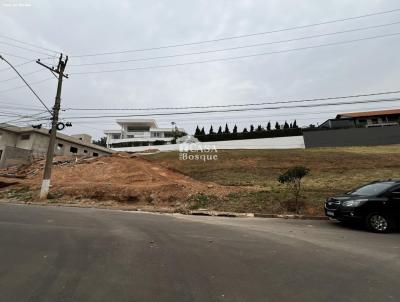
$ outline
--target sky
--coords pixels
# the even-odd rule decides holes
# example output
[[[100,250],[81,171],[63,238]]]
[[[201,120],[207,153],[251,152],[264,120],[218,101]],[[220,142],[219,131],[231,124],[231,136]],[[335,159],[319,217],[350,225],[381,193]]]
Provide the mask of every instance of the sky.
[[[259,0],[189,0],[95,1],[0,0],[0,53],[12,63],[49,107],[54,103],[57,80],[48,70],[35,63],[36,58],[49,65],[56,65],[60,52],[69,55],[66,71],[70,77],[63,81],[61,121],[71,121],[73,126],[63,131],[68,134],[88,133],[98,140],[106,129],[118,129],[114,116],[139,114],[148,115],[183,110],[127,110],[160,107],[210,106],[298,100],[341,96],[400,90],[400,34],[400,11],[328,24],[266,34],[256,34],[368,14],[399,9],[400,5],[397,0]],[[254,125],[296,120],[299,125],[319,124],[339,113],[400,107],[399,101],[364,104],[355,103],[338,106],[320,106],[299,108],[265,109],[260,106],[243,106],[257,110],[238,112],[153,116],[161,127],[170,127],[172,121],[191,134],[197,125],[206,129],[227,124],[232,129],[235,124],[241,129]],[[4,62],[0,62],[0,122],[7,122],[17,118],[16,125],[29,125],[42,122],[46,126],[50,121],[33,121],[32,117],[20,119],[21,115],[28,116],[41,113],[44,108],[24,84]],[[330,101],[317,101],[306,104],[335,103],[398,97],[399,94]],[[124,109],[120,110],[87,111],[70,110],[83,108]],[[347,42],[348,43],[319,47],[314,46]],[[113,117],[87,118],[109,115]],[[250,35],[232,39],[224,38]],[[299,39],[324,34],[318,37]],[[332,33],[355,30],[338,34]],[[242,58],[225,60],[234,57]]]

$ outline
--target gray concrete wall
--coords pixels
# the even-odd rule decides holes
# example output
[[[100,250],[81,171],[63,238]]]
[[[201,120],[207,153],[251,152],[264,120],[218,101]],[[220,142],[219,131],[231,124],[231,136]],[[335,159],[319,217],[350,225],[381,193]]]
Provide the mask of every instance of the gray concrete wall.
[[[31,162],[33,158],[32,153],[30,150],[23,149],[15,147],[7,146],[3,149],[1,160],[0,158],[0,168],[4,168],[12,166],[22,165],[23,164],[27,164]]]
[[[389,127],[365,128],[355,128],[347,129],[304,131],[303,133],[305,145],[306,148],[319,147],[331,147],[354,146],[368,146],[381,145],[400,144],[400,126],[391,126]]]

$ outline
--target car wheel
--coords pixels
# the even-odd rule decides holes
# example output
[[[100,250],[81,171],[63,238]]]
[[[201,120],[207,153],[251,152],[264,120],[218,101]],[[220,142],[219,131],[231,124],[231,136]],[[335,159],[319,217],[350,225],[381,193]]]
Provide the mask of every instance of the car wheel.
[[[385,233],[389,232],[392,228],[392,223],[390,219],[385,215],[378,213],[373,213],[369,215],[368,216],[366,220],[367,228],[371,231],[379,233]]]

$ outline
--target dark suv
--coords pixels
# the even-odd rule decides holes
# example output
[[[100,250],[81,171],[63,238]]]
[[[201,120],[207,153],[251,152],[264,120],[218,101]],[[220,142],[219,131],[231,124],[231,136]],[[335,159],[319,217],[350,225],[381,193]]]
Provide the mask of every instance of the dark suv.
[[[325,212],[328,217],[336,219],[340,221],[351,221],[364,223],[369,230],[382,233],[392,231],[395,227],[400,225],[400,180],[394,180],[390,179],[382,181],[375,181],[357,188],[343,195],[327,198],[325,205]]]

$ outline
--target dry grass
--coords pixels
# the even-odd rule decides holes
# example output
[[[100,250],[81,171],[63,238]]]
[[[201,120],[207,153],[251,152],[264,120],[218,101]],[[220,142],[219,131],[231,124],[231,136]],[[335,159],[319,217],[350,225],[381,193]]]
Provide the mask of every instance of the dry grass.
[[[302,165],[311,169],[311,175],[304,179],[304,185],[303,198],[306,204],[305,211],[311,214],[322,214],[322,204],[327,196],[344,192],[362,184],[378,179],[393,178],[400,178],[400,144],[391,146],[334,148],[324,148],[301,150],[222,150],[218,152],[218,160],[210,162],[188,161],[180,161],[177,152],[167,153],[162,153],[146,156],[150,160],[183,173],[197,180],[214,182],[222,185],[233,186],[249,186],[256,190],[244,190],[240,193],[235,193],[222,200],[202,198],[207,200],[207,207],[222,210],[272,212],[283,211],[281,204],[291,198],[285,187],[277,182],[278,175],[293,166]]]

